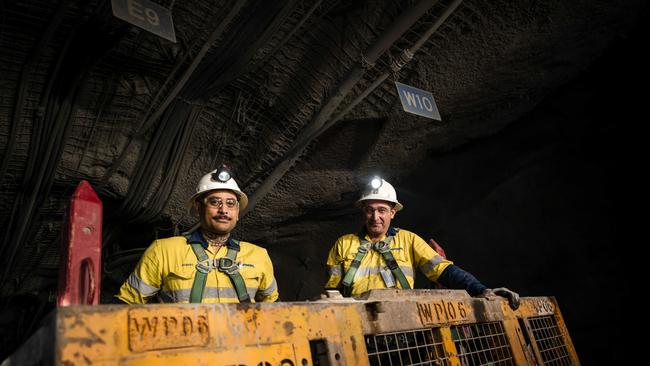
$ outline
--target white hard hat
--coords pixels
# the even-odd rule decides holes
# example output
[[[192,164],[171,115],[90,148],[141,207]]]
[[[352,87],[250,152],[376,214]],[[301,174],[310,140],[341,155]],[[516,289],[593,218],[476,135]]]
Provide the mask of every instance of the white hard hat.
[[[191,210],[197,197],[206,192],[214,190],[231,190],[238,198],[241,211],[246,208],[248,203],[248,199],[246,195],[239,187],[236,181],[231,176],[229,172],[225,166],[222,167],[213,171],[203,176],[197,185],[195,194],[191,196],[187,203],[188,210]]]
[[[365,187],[360,199],[355,203],[359,206],[363,206],[363,201],[370,200],[380,200],[394,203],[396,205],[394,207],[397,212],[403,209],[403,205],[398,202],[395,189],[392,185],[383,179],[378,177],[374,177],[369,184]]]

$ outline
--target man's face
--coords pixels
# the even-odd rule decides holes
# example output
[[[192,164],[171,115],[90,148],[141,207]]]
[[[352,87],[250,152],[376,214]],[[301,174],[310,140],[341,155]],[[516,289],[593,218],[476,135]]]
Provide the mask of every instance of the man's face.
[[[195,202],[195,206],[200,216],[200,220],[201,228],[215,234],[222,235],[230,233],[236,225],[239,213],[239,203],[235,194],[229,190],[216,190],[210,192]]]
[[[389,202],[378,200],[369,200],[364,202],[363,210],[365,219],[365,224],[367,232],[371,238],[375,237],[379,237],[387,233],[389,227],[392,219],[394,218],[396,211]]]

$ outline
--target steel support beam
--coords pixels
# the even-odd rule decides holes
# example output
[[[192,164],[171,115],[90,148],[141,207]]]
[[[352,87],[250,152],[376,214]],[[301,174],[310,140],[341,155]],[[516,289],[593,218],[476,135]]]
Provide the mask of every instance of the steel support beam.
[[[295,140],[294,144],[286,152],[270,174],[249,198],[248,208],[241,213],[242,217],[255,208],[258,202],[269,193],[303,153],[306,148],[316,137],[347,95],[365,74],[366,70],[372,67],[377,59],[432,7],[438,0],[420,0],[400,15],[388,29],[380,35],[376,42],[366,49],[358,62],[347,74],[330,95],[330,97],[319,111],[303,129]]]

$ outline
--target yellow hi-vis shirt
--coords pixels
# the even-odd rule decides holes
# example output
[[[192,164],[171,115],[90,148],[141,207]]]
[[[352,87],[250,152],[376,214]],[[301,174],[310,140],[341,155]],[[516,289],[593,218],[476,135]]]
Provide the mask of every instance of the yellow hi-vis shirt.
[[[414,287],[414,268],[418,269],[432,281],[436,281],[445,269],[454,263],[445,259],[436,252],[419,236],[407,230],[390,228],[388,234],[396,233],[390,244],[391,252],[411,287]],[[361,261],[352,283],[351,295],[355,296],[373,289],[388,288],[383,277],[388,276],[393,279],[390,287],[401,288],[397,279],[393,277],[381,253],[370,249]],[[330,276],[325,288],[330,289],[339,289],[342,281],[352,262],[356,256],[361,243],[357,234],[347,234],[339,238],[330,250],[327,262]],[[366,233],[365,239],[371,241]],[[379,240],[385,240],[385,236]]]
[[[160,302],[171,303],[188,303],[196,271],[197,258],[186,238],[182,235],[154,241],[147,249],[133,272],[122,286],[117,297],[124,302],[131,304],[143,304],[156,295]],[[247,288],[251,302],[272,302],[278,299],[278,291],[271,260],[265,249],[247,242],[240,241],[236,261]],[[229,276],[215,268],[210,271],[207,277],[202,303],[235,303],[239,302],[234,286]],[[211,259],[225,257],[228,249],[224,245],[215,252],[211,249],[198,230],[189,237],[190,242],[197,241],[202,243],[207,256]],[[237,246],[236,242],[229,238],[227,246]]]

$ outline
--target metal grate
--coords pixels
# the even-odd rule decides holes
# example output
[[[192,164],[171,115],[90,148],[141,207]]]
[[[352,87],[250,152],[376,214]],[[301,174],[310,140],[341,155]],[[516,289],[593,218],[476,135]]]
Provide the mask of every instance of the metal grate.
[[[373,335],[366,335],[365,342],[369,357],[370,365],[375,366],[418,365],[450,365],[450,360],[445,356],[441,335],[432,329],[423,329],[411,331],[388,333]]]
[[[568,350],[554,316],[551,315],[547,316],[532,317],[528,319],[535,340],[545,365],[572,365]]]
[[[476,324],[460,325],[451,327],[452,337],[457,350],[461,365],[473,366],[484,365],[514,365],[511,351],[501,322],[489,322]]]

